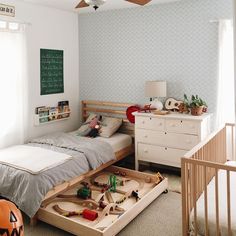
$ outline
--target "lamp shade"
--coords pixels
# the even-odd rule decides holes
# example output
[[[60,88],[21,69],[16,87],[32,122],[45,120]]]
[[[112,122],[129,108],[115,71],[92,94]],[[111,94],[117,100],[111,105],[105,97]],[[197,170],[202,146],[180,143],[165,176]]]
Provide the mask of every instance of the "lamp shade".
[[[145,96],[148,97],[152,98],[155,97],[166,97],[166,81],[147,81],[145,85]]]

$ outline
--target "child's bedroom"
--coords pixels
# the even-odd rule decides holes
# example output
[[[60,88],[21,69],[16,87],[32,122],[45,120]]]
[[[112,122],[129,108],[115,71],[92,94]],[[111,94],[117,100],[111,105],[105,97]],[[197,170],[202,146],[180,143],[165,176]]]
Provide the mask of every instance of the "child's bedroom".
[[[0,236],[7,236],[158,236],[236,236],[236,144],[235,119],[236,113],[235,54],[236,0],[0,0],[0,97],[2,110],[0,118]]]

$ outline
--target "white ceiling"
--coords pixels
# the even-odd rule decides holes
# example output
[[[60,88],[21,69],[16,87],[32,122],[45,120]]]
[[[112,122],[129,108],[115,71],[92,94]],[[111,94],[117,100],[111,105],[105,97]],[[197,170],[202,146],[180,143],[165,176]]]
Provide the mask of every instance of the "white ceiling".
[[[71,11],[75,11],[75,6],[81,1],[79,0],[23,0],[21,1],[28,2],[43,5],[44,5],[60,9]],[[107,0],[107,1],[104,5],[100,6],[100,8],[96,11],[101,11],[115,9],[123,8],[140,7],[144,7],[134,4],[130,3],[124,0]],[[153,0],[146,5],[146,6],[155,4],[166,3],[170,2],[181,1],[182,0]],[[78,13],[80,13],[95,12],[93,8],[91,7],[87,7],[77,10]]]

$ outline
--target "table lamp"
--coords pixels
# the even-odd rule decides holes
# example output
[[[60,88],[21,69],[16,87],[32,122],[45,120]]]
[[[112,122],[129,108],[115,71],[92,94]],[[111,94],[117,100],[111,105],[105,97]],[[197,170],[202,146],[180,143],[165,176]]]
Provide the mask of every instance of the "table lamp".
[[[146,81],[145,88],[145,96],[150,98],[151,103],[151,107],[156,109],[161,110],[163,109],[163,105],[161,101],[158,100],[159,97],[166,97],[166,81]]]

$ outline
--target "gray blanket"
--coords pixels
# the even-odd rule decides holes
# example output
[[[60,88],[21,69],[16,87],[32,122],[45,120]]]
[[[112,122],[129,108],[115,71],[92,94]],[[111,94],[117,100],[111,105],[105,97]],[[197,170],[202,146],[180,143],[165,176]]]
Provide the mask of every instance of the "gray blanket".
[[[29,217],[33,217],[39,208],[48,191],[57,185],[89,171],[89,170],[98,168],[101,165],[115,158],[115,156],[111,146],[104,142],[92,139],[81,137],[77,137],[71,134],[61,133],[56,133],[32,140],[28,145],[41,147],[47,149],[64,153],[70,155],[74,158],[59,166],[49,169],[38,175],[33,175],[24,171],[20,170],[1,164],[0,167],[0,195],[7,198],[17,204],[20,209],[26,213]]]

